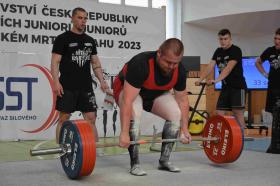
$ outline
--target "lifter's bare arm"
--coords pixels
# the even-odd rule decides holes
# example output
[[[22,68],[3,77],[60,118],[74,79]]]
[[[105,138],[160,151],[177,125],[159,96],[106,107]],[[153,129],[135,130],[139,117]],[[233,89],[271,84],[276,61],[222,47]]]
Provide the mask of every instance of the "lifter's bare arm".
[[[132,86],[126,81],[124,83],[123,93],[119,101],[121,102],[119,103],[120,109],[120,115],[121,127],[121,131],[119,139],[119,146],[124,148],[128,148],[130,143],[129,131],[130,125],[130,121],[132,116],[133,106],[132,106],[134,101],[139,94],[140,91],[141,90]]]
[[[98,56],[96,55],[92,55],[91,58],[91,62],[93,71],[98,80],[99,80],[102,91],[104,92],[108,91],[109,87],[107,83],[104,79],[103,73],[102,71],[102,67]]]
[[[54,83],[54,91],[56,95],[62,97],[63,92],[63,88],[59,81],[59,66],[61,59],[62,56],[60,54],[52,53],[51,62],[51,73]]]
[[[182,91],[178,91],[174,90],[175,98],[175,99],[179,106],[181,113],[181,124],[180,122],[181,127],[180,134],[180,138],[182,143],[190,143],[191,141],[191,136],[188,130],[188,126],[189,110],[189,104],[187,92],[186,90]]]

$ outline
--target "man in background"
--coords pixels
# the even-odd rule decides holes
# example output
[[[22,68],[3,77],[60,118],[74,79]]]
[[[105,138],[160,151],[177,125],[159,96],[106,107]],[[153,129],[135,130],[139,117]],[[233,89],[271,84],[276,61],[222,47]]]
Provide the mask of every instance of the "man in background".
[[[194,83],[198,86],[214,69],[216,64],[219,70],[219,75],[217,79],[211,79],[206,82],[210,85],[222,81],[222,88],[216,106],[217,114],[224,115],[226,111],[232,111],[234,116],[243,128],[245,128],[244,112],[245,106],[246,91],[247,87],[243,74],[242,59],[242,52],[240,48],[232,43],[231,32],[227,29],[223,29],[218,32],[220,47],[216,49],[210,62],[205,71],[201,73],[200,80]]]
[[[279,83],[280,77],[280,28],[278,28],[275,33],[274,38],[274,46],[270,47],[267,48],[256,61],[256,66],[259,71],[264,77],[268,78],[268,85],[266,102],[266,106],[265,110],[268,112],[273,113],[273,112],[275,108],[280,107],[280,81]],[[272,134],[271,143],[268,149],[267,148],[267,153],[273,153],[280,154],[280,130],[279,115],[277,120],[274,115],[273,119],[272,130]],[[262,65],[266,60],[269,61],[270,67],[269,73],[265,71],[265,70]],[[278,103],[279,105],[275,105]]]

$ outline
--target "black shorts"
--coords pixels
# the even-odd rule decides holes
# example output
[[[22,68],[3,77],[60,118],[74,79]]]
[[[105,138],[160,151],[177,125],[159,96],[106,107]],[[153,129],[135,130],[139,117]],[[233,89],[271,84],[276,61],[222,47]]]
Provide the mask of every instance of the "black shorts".
[[[143,101],[143,109],[147,112],[151,112],[152,108],[153,108],[154,100],[162,95],[163,95],[168,92],[163,92],[163,93],[159,95],[156,97],[147,99],[146,97],[146,99],[141,96]]]
[[[243,109],[245,108],[246,98],[246,93],[245,89],[241,89],[229,87],[227,87],[222,89],[219,97],[217,103],[216,109],[219,110],[226,110],[230,111],[233,109]]]
[[[278,98],[279,100],[280,98],[280,89],[268,89],[267,92],[266,102],[266,106],[265,110],[268,112],[272,113],[273,111],[273,109]]]
[[[151,100],[143,100],[143,109],[147,112],[151,112],[153,106],[154,100],[155,99]]]
[[[56,109],[59,111],[67,113],[71,113],[75,111],[80,111],[84,113],[87,112],[96,112],[97,108],[96,100],[95,95],[93,91],[89,91],[91,92],[77,90],[73,91],[68,90],[64,90],[64,94],[60,98],[58,95],[56,102]]]

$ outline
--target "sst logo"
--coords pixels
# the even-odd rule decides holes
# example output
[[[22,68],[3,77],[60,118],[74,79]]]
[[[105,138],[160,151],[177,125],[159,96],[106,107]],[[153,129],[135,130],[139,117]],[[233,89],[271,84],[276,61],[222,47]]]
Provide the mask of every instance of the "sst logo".
[[[26,85],[27,99],[26,97],[27,101],[26,109],[28,110],[32,110],[32,84],[38,82],[38,78],[24,77],[8,77],[7,76],[6,81],[4,77],[0,77],[0,82],[6,84],[6,90],[5,92],[1,92],[0,90],[0,110],[3,110],[5,106],[5,110],[8,111],[18,111],[22,110],[23,104],[23,96],[21,91],[17,91],[12,89],[12,85],[15,84],[19,83],[24,85],[25,87]],[[14,105],[5,105],[5,99],[6,95],[8,97],[15,97],[16,99],[16,104]]]
[[[21,130],[27,133],[35,133],[40,132],[46,130],[57,123],[58,113],[55,109],[55,105],[56,97],[53,91],[53,81],[49,70],[45,67],[35,64],[27,64],[22,66],[20,73],[16,73],[12,75],[4,76],[0,76],[0,121],[5,122],[11,124],[16,124],[20,126]]]

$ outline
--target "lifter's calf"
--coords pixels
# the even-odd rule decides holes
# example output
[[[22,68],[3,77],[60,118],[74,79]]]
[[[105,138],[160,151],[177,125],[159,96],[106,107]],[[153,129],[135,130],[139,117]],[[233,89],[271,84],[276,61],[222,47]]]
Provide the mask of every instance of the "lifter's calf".
[[[91,125],[90,126],[92,127],[92,131],[94,135],[95,141],[95,142],[99,142],[99,138],[97,129],[95,123],[95,119],[94,121],[92,120],[85,120],[88,121]]]
[[[95,124],[96,120],[96,113],[94,112],[85,112],[87,113],[83,113],[83,116],[85,120],[86,120],[91,124],[95,139],[95,142],[98,142],[99,140],[98,132]]]
[[[139,145],[130,145],[128,149],[130,157],[130,163],[131,167],[130,172],[132,175],[139,176],[143,176],[147,174],[141,167],[140,165],[139,156]],[[138,123],[133,120],[131,120],[130,123],[130,129],[129,131],[130,141],[137,141],[139,136],[139,123]]]
[[[161,156],[159,162],[159,167],[157,167],[161,170],[166,170],[172,172],[180,172],[180,169],[173,165],[169,160],[172,150],[174,143],[175,142],[163,142],[162,145],[161,152]],[[166,122],[163,129],[162,135],[162,139],[173,139],[177,138],[179,130],[179,125],[175,123],[170,121],[166,121]]]
[[[234,109],[232,110],[235,117],[236,118],[243,129],[246,127],[244,116],[244,110],[242,109]]]

